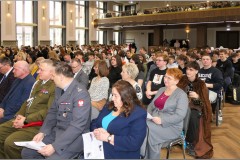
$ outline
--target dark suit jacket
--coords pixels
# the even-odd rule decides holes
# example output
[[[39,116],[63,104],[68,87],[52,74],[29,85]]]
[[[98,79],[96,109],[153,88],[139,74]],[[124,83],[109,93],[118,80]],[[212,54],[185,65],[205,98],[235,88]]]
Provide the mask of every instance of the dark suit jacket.
[[[108,159],[139,159],[140,157],[140,148],[143,142],[146,135],[147,125],[146,127],[146,122],[147,112],[143,109],[137,106],[136,105],[133,111],[130,115],[130,116],[126,118],[123,114],[121,114],[111,121],[109,125],[108,126],[107,130],[109,133],[114,135],[114,146],[109,143],[105,142],[103,142],[104,154],[105,158]],[[108,107],[104,107],[100,113],[97,119],[93,121],[91,125],[91,129],[102,128],[102,119],[110,113],[111,111],[106,108]]]
[[[6,78],[0,85],[0,103],[2,103],[2,101],[6,95],[9,91],[12,85],[12,84],[16,78],[15,79],[14,75],[12,71],[14,70],[11,70]],[[2,79],[3,75],[1,75],[0,77],[0,81]]]
[[[87,88],[89,82],[89,78],[87,74],[81,69],[78,73],[76,77],[75,78],[77,81]]]
[[[30,74],[23,79],[16,79],[13,83],[10,90],[3,100],[1,104],[0,103],[0,107],[4,109],[4,116],[1,120],[0,118],[0,123],[4,122],[13,118],[16,113],[20,108],[24,101],[28,99],[33,85],[35,81],[34,77]]]

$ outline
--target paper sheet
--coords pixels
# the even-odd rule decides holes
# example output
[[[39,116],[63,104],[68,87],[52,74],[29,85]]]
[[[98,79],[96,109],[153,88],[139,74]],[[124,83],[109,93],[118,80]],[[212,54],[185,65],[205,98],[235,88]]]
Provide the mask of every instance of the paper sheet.
[[[38,142],[38,143],[34,141],[22,141],[20,142],[15,142],[14,141],[15,145],[25,147],[36,150],[39,150],[43,147],[47,145],[42,142]]]
[[[84,159],[104,159],[103,142],[96,139],[93,133],[94,132],[88,132],[90,133],[86,133],[82,135],[84,144]]]
[[[149,113],[147,113],[147,119],[153,119],[152,115]]]

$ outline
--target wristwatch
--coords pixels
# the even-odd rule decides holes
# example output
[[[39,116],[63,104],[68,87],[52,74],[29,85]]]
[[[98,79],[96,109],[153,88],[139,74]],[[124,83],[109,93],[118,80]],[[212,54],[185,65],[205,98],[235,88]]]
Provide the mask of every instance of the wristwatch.
[[[112,135],[109,135],[107,138],[108,143],[110,143],[111,139],[112,139]]]

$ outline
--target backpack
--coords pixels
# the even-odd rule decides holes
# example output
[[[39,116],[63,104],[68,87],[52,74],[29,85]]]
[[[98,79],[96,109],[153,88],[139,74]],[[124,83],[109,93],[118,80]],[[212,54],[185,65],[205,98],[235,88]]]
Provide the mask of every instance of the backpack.
[[[240,86],[236,87],[231,84],[228,86],[228,87],[227,91],[225,95],[225,101],[229,103],[239,105],[240,103]]]

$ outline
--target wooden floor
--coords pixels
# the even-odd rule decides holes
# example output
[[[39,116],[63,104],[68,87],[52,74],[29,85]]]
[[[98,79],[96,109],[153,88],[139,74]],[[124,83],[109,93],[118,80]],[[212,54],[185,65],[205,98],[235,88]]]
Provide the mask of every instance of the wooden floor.
[[[222,124],[217,127],[213,122],[212,125],[212,142],[214,149],[214,154],[213,159],[240,159],[240,105],[232,105],[228,103],[225,103],[223,110],[223,120]],[[170,157],[170,159],[183,159],[182,152],[181,148],[177,146],[171,150]],[[165,159],[166,157],[166,149],[162,149],[161,155],[161,159]],[[189,156],[186,153],[186,158],[189,159],[193,159],[193,157]]]

